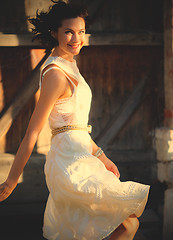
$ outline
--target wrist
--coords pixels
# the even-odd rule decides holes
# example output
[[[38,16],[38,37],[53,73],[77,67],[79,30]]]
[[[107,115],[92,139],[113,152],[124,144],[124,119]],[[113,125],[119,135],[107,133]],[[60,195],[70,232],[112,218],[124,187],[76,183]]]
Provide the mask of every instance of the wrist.
[[[98,158],[104,153],[102,149],[99,147],[95,153],[93,155]]]

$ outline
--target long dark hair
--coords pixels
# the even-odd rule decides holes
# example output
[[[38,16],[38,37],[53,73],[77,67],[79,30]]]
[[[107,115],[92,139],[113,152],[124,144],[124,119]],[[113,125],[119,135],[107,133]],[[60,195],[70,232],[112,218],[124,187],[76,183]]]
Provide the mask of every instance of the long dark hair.
[[[36,36],[32,39],[34,40],[36,39],[40,41],[42,45],[47,49],[45,50],[50,50],[56,46],[58,45],[58,41],[54,38],[52,37],[51,32],[52,31],[57,31],[60,26],[61,28],[62,22],[63,20],[71,18],[81,17],[85,20],[86,26],[88,22],[88,14],[87,10],[83,5],[68,3],[62,0],[57,1],[51,0],[54,4],[50,6],[48,11],[46,12],[42,11],[40,12],[37,10],[35,18],[30,18],[29,16],[28,20],[34,27],[33,26],[32,31]]]

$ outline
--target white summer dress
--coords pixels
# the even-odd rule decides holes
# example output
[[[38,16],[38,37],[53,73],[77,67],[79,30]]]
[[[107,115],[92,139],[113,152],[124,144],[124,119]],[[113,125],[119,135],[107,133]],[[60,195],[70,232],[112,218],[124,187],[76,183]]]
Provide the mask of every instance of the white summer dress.
[[[83,130],[71,130],[55,135],[51,141],[51,145],[50,150],[47,155],[45,166],[45,171],[46,181],[49,191],[49,195],[44,215],[43,236],[49,240],[100,240],[110,235],[130,214],[135,214],[139,217],[142,213],[145,207],[148,198],[149,186],[130,181],[122,182],[111,172],[107,170],[105,166],[99,159],[92,155],[92,149],[91,138],[88,132]],[[50,128],[53,129],[68,125],[76,125],[87,126],[91,100],[91,90],[79,72],[75,60],[71,62],[59,57],[50,56],[42,69],[51,64],[56,65],[43,72],[43,76],[54,67],[62,70],[68,79],[74,85],[74,90],[72,96],[68,98],[57,100],[50,114],[49,119]],[[77,87],[69,76],[78,81]]]

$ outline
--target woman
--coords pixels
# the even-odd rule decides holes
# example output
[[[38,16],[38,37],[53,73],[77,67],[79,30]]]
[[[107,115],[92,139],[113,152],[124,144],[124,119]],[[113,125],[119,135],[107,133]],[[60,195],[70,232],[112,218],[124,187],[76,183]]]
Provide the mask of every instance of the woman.
[[[41,76],[40,85],[41,91],[38,103],[34,111],[24,138],[20,146],[6,181],[0,187],[0,200],[2,201],[8,197],[16,186],[20,175],[30,156],[39,134],[48,118],[52,134],[51,147],[48,153],[45,165],[45,172],[47,185],[50,192],[45,211],[44,218],[43,234],[46,239],[53,240],[97,240],[105,238],[111,234],[110,239],[123,240],[132,240],[138,228],[139,224],[137,217],[141,215],[146,204],[149,190],[149,186],[133,182],[120,182],[119,178],[120,174],[116,166],[93,141],[88,133],[89,127],[87,126],[91,100],[91,90],[79,72],[73,56],[78,55],[84,43],[85,29],[87,14],[86,10],[78,6],[59,1],[50,8],[48,12],[42,12],[29,21],[35,26],[33,30],[36,34],[36,37],[49,48],[54,48],[51,55],[46,62],[43,68]]]

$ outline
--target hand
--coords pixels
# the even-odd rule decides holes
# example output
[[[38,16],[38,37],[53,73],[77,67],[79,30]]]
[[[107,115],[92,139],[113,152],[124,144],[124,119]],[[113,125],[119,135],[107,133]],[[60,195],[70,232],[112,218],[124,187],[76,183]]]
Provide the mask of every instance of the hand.
[[[111,171],[112,172],[116,175],[117,178],[120,178],[120,174],[118,169],[116,165],[109,159],[108,159],[104,153],[98,158],[104,163],[104,164],[107,170]]]
[[[5,199],[9,197],[9,196],[12,192],[14,189],[16,185],[17,184],[9,184],[8,180],[7,182],[6,180],[4,183],[0,185],[0,202],[5,200]]]

